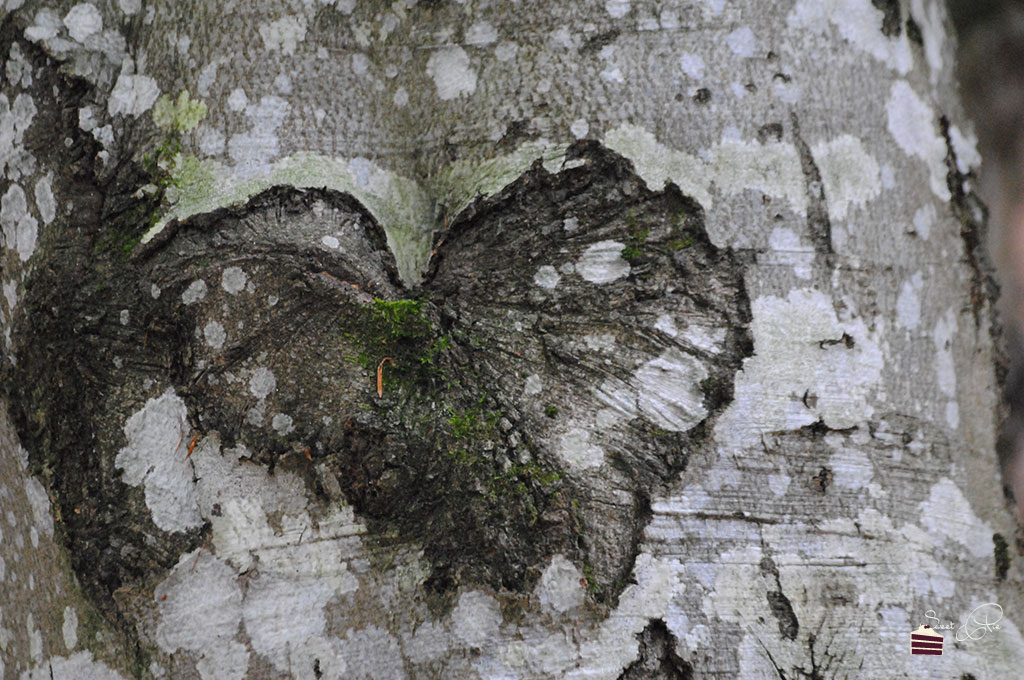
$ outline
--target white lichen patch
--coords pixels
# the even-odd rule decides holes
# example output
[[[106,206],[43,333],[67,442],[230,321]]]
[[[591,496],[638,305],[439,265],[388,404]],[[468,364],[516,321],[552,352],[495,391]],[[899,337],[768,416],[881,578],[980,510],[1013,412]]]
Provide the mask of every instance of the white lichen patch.
[[[259,399],[264,399],[272,393],[276,388],[276,379],[272,371],[268,368],[262,366],[253,370],[250,375],[249,382],[249,388],[252,395]]]
[[[949,542],[957,543],[964,547],[974,559],[991,558],[993,529],[988,523],[980,519],[975,513],[969,502],[954,482],[948,478],[943,478],[932,486],[928,499],[919,504],[920,523],[930,536]]]
[[[307,23],[305,18],[301,16],[289,16],[273,21],[264,23],[259,26],[259,33],[266,48],[271,51],[280,51],[287,55],[295,54],[298,44],[306,39]]]
[[[207,344],[214,349],[218,349],[222,348],[226,339],[226,332],[222,324],[214,320],[209,322],[205,325],[203,330],[204,338]]]
[[[32,74],[32,67],[28,60],[26,59],[19,43],[15,41],[11,46],[9,54],[9,59],[6,64],[4,69],[10,84],[24,88],[30,87],[33,81]]]
[[[686,431],[708,416],[703,404],[703,394],[699,382],[709,376],[701,361],[675,349],[670,349],[657,358],[646,363],[637,370],[635,378],[637,388],[637,408],[659,427],[671,431]]]
[[[21,93],[16,96],[12,105],[6,94],[0,93],[0,174],[5,174],[9,180],[15,181],[34,172],[35,159],[25,148],[23,142],[24,134],[31,125],[37,110],[33,100],[27,93]]]
[[[0,199],[0,223],[6,247],[16,251],[21,261],[27,261],[35,251],[38,229],[38,222],[29,211],[26,196],[23,189],[17,184],[12,183],[6,192]]]
[[[884,14],[870,2],[863,0],[799,0],[785,20],[791,28],[808,30],[826,36],[833,29],[854,48],[871,56],[902,75],[907,74],[914,64],[910,44],[902,34],[895,38],[889,38],[882,33]]]
[[[604,461],[604,450],[590,442],[590,430],[576,427],[561,435],[556,451],[562,461],[575,470],[584,470],[601,466]]]
[[[80,651],[67,657],[57,656],[50,657],[44,660],[38,660],[31,670],[22,672],[19,680],[124,680],[121,675],[101,661],[94,659],[91,651]],[[4,668],[2,662],[0,662],[0,669]]]
[[[829,458],[829,466],[834,474],[834,482],[837,487],[849,489],[855,491],[868,488],[874,476],[874,468],[869,457],[864,453],[856,449],[842,447],[835,451]]]
[[[562,613],[583,605],[585,598],[585,582],[581,573],[571,561],[561,554],[557,554],[552,559],[550,563],[545,569],[535,589],[535,594],[544,609],[553,612]]]
[[[271,426],[279,436],[285,436],[294,430],[293,419],[290,415],[279,413],[274,415],[271,421]]]
[[[470,26],[466,31],[464,41],[468,45],[482,46],[491,44],[497,41],[498,37],[498,33],[494,26],[486,21],[478,21]]]
[[[228,107],[231,111],[240,112],[245,110],[248,104],[248,99],[245,90],[242,88],[235,88],[230,94],[227,100]]]
[[[846,218],[848,207],[852,205],[861,206],[881,194],[880,169],[874,158],[866,152],[860,140],[848,134],[844,134],[827,142],[817,144],[812,147],[812,153],[820,171],[828,205],[829,217],[833,220],[842,220]]]
[[[359,536],[366,529],[355,520],[352,510],[344,505],[314,522],[306,511],[307,500],[302,479],[286,471],[269,475],[265,467],[248,463],[249,452],[243,447],[222,451],[216,434],[203,438],[191,456],[197,479],[197,495],[202,516],[211,522],[214,555],[207,549],[184,555],[170,577],[154,591],[161,617],[158,626],[158,640],[165,651],[185,648],[201,659],[197,667],[204,679],[244,677],[248,655],[235,638],[242,622],[252,650],[264,656],[280,671],[304,669],[295,676],[313,679],[313,662],[319,658],[324,677],[345,677],[347,655],[338,638],[327,638],[325,605],[335,596],[356,590],[359,580],[348,570],[347,563],[363,554]],[[258,577],[249,581],[244,596],[238,586],[237,575],[259,564]],[[278,519],[272,527],[267,513],[273,513]],[[207,614],[205,606],[216,610]]]
[[[169,575],[154,591],[157,612],[156,641],[163,650],[171,654],[182,649],[207,658],[208,668],[220,668],[223,664],[215,662],[218,657],[227,657],[233,662],[244,661],[225,675],[202,674],[204,680],[220,678],[239,680],[244,676],[248,653],[239,660],[237,650],[241,645],[234,641],[242,618],[242,593],[234,570],[208,551],[198,549],[182,556]]]
[[[35,478],[31,476],[24,485],[24,492],[31,508],[33,523],[32,529],[37,531],[47,538],[52,538],[54,533],[54,526],[50,508],[50,501],[44,486]]]
[[[243,178],[255,176],[269,171],[273,160],[279,153],[279,139],[276,131],[284,122],[291,110],[291,105],[288,100],[274,95],[267,95],[260,98],[259,102],[254,104],[250,103],[245,110],[245,115],[250,124],[250,129],[231,136],[227,143],[228,154],[235,165],[234,173]],[[177,192],[173,198],[177,199]]]
[[[965,134],[956,124],[949,126],[949,135],[956,157],[957,167],[960,172],[966,174],[979,167],[982,160],[981,156],[977,149],[978,139],[972,132]]]
[[[326,235],[321,238],[321,243],[326,247],[332,249],[336,249],[340,246],[340,241],[335,237],[330,235]]]
[[[930,235],[931,229],[937,218],[935,206],[930,202],[915,211],[913,218],[913,231],[923,239],[928,239]]]
[[[78,640],[78,618],[76,610],[70,606],[66,606],[63,613],[62,635],[66,649],[71,652],[77,646]]]
[[[908,279],[903,282],[896,304],[897,319],[908,330],[914,330],[921,322],[921,304],[919,295],[923,287],[923,279],[921,271],[917,271]]]
[[[34,187],[34,197],[37,208],[41,217],[46,225],[50,224],[56,217],[56,202],[52,190],[52,173],[48,173],[37,180]]]
[[[580,660],[562,676],[571,680],[583,680],[589,678],[616,678],[637,658],[639,647],[637,636],[651,619],[664,619],[673,599],[684,594],[687,586],[680,580],[681,565],[677,561],[655,557],[642,552],[635,560],[633,572],[633,583],[625,588],[620,595],[618,608],[602,622],[596,634],[582,643],[579,650]]]
[[[705,63],[702,57],[698,54],[688,53],[684,53],[680,58],[680,67],[687,76],[695,80],[699,80],[704,77],[705,69]]]
[[[300,580],[263,575],[250,583],[244,604],[244,618],[246,631],[251,639],[253,650],[265,656],[281,671],[287,671],[292,665],[292,649],[301,649],[312,640],[323,637],[326,626],[324,604],[334,594],[328,584],[314,580]],[[330,656],[341,656],[336,653]]]
[[[874,319],[875,330],[869,331],[865,320],[855,318],[842,322],[838,319],[830,297],[814,289],[793,289],[785,299],[770,295],[756,298],[751,305],[753,317],[751,328],[754,340],[754,356],[745,360],[743,370],[737,374],[734,400],[718,421],[715,431],[718,440],[729,446],[756,445],[765,432],[796,429],[821,420],[829,427],[839,429],[853,426],[869,418],[873,412],[870,396],[879,384],[884,362],[879,337],[884,331],[884,322]],[[813,407],[802,400],[804,393],[816,397]],[[845,333],[854,342],[849,348],[843,338]]]
[[[919,97],[907,81],[898,80],[892,84],[886,106],[887,116],[887,128],[899,147],[908,155],[920,159],[925,165],[929,173],[929,185],[934,195],[944,202],[950,201],[950,195],[946,180],[946,144],[936,128],[935,116],[932,107]]]
[[[792,143],[747,141],[729,137],[709,148],[700,158],[668,147],[658,142],[653,134],[635,125],[625,124],[605,134],[605,145],[633,161],[636,170],[651,190],[660,191],[668,181],[676,184],[684,193],[692,196],[707,209],[712,208],[711,185],[729,195],[752,189],[770,196],[785,199],[797,214],[806,215],[806,191],[798,153]]]
[[[29,40],[33,42],[47,41],[56,37],[64,27],[61,18],[53,9],[47,8],[42,8],[36,12],[32,24],[26,27],[24,35]]]
[[[468,646],[479,648],[484,646],[491,639],[495,638],[502,622],[502,618],[498,602],[492,596],[480,591],[469,591],[462,594],[451,615],[453,634]]]
[[[471,66],[468,54],[459,46],[449,45],[440,48],[433,52],[427,62],[426,69],[427,74],[433,79],[438,97],[443,100],[450,100],[462,96],[469,96],[475,92],[477,83],[477,75]]]
[[[793,211],[801,215],[806,214],[806,189],[799,156],[794,145],[784,142],[752,142],[726,138],[709,150],[710,166],[714,180],[719,189],[731,194],[740,193],[745,190],[752,189],[769,196],[785,199]]]
[[[102,16],[97,8],[92,3],[80,3],[71,8],[63,20],[63,24],[67,27],[69,34],[73,40],[83,43],[92,35],[102,30]]]
[[[546,289],[554,289],[560,281],[561,277],[552,265],[544,265],[539,268],[535,274],[533,280],[536,285]]]
[[[247,276],[241,268],[236,266],[232,266],[226,268],[222,274],[221,283],[221,287],[227,292],[232,295],[236,295],[246,288]]]
[[[630,264],[621,256],[626,244],[611,240],[604,240],[589,246],[583,253],[575,265],[576,272],[583,278],[591,283],[600,284],[610,283],[629,274],[631,270]]]
[[[742,26],[727,34],[725,38],[725,43],[734,55],[744,58],[750,58],[755,56],[758,51],[758,44],[753,32],[748,26]]]
[[[188,305],[192,304],[204,298],[208,291],[207,283],[202,279],[197,279],[190,284],[181,295],[181,300],[183,304]]]
[[[149,110],[156,101],[160,94],[160,89],[154,78],[145,75],[133,74],[134,66],[129,58],[122,63],[122,69],[108,100],[108,110],[111,116],[122,115],[137,116]]]
[[[129,418],[123,429],[128,443],[115,457],[115,466],[123,471],[121,480],[132,486],[144,486],[146,503],[157,526],[164,531],[182,531],[202,525],[203,521],[199,514],[192,471],[181,445],[190,428],[187,419],[187,410],[184,401],[169,389],[158,398],[149,399],[143,407]]]
[[[532,396],[541,393],[543,386],[542,380],[538,374],[531,374],[525,381],[523,392],[524,396]]]

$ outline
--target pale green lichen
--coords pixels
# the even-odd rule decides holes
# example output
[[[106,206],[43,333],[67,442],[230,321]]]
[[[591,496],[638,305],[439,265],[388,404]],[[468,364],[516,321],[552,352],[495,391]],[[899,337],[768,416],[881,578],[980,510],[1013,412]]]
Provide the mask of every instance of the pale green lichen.
[[[351,159],[333,158],[309,152],[302,152],[279,159],[267,173],[254,178],[239,178],[232,168],[214,160],[203,160],[187,155],[178,155],[169,169],[171,180],[166,196],[171,206],[142,238],[143,243],[150,241],[168,222],[243,202],[271,186],[285,185],[301,188],[323,187],[351,194],[365,206],[384,228],[402,278],[410,285],[418,282],[426,266],[432,247],[431,236],[439,225],[439,208],[445,220],[457,214],[479,196],[491,196],[515,180],[539,160],[549,172],[559,172],[565,164],[566,146],[539,142],[527,142],[507,156],[480,161],[458,162],[421,183],[381,167],[364,158]]]
[[[173,134],[177,134],[194,130],[205,117],[207,112],[207,105],[200,100],[192,99],[188,90],[183,90],[174,101],[165,94],[160,97],[154,105],[152,112],[153,121],[159,127]]]
[[[544,140],[525,142],[508,155],[480,161],[457,161],[429,179],[427,184],[429,192],[436,202],[444,207],[447,214],[455,216],[479,196],[490,197],[524,174],[539,158],[548,172],[555,173],[561,170],[565,161],[566,145],[549,143]]]

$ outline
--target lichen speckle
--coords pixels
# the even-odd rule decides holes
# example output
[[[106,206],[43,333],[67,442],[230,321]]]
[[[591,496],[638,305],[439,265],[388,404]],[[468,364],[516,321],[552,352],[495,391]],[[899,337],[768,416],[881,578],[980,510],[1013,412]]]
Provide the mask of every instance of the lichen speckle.
[[[427,62],[426,71],[433,79],[438,97],[443,100],[450,100],[462,96],[472,95],[476,91],[477,79],[476,72],[471,68],[468,54],[459,46],[449,45],[437,49],[430,57]]]
[[[560,437],[557,452],[560,457],[571,469],[582,470],[601,466],[604,462],[604,451],[598,446],[590,443],[590,430],[579,427],[575,427],[566,432]]]
[[[552,265],[544,265],[538,269],[534,276],[534,282],[540,287],[548,289],[552,289],[556,287],[560,281],[561,277]]]
[[[130,60],[126,60],[122,66],[122,71],[115,84],[108,101],[108,110],[111,116],[122,115],[137,116],[149,110],[156,101],[160,94],[160,89],[155,79],[149,76],[129,73]]]
[[[606,0],[605,4],[605,8],[608,14],[612,17],[618,19],[625,17],[630,12],[631,0]]]
[[[536,593],[542,607],[554,612],[563,613],[583,604],[585,597],[585,588],[581,584],[583,576],[579,569],[563,555],[557,553],[543,572],[536,588]]]
[[[226,292],[232,295],[236,295],[245,288],[247,280],[247,276],[241,268],[236,266],[226,267],[222,275],[221,286]]]
[[[263,399],[270,395],[277,387],[276,379],[271,370],[265,367],[260,367],[252,371],[249,382],[250,392],[258,399]]]
[[[271,426],[279,436],[285,436],[294,430],[293,420],[291,416],[279,413],[274,415],[271,421]]]
[[[704,77],[705,67],[705,63],[703,59],[700,55],[691,53],[684,53],[680,58],[680,67],[687,76],[695,80],[699,80]]]
[[[21,261],[27,261],[35,251],[38,229],[38,222],[29,211],[25,193],[23,189],[17,184],[12,183],[5,194],[0,199],[0,225],[7,248],[16,250]]]
[[[898,80],[892,84],[886,105],[888,130],[898,145],[907,155],[915,157],[923,162],[928,172],[929,185],[934,195],[944,202],[951,200],[946,180],[945,160],[947,151],[945,142],[936,127],[934,111],[913,89],[906,80]]]
[[[881,31],[885,17],[884,13],[867,0],[799,0],[787,17],[789,27],[813,31],[826,36],[830,30],[835,30],[853,47],[871,56],[902,75],[908,73],[913,65],[913,58],[909,43],[904,36],[889,38]]]
[[[502,617],[497,601],[489,595],[480,591],[471,591],[462,594],[455,608],[452,612],[452,624],[455,635],[470,647],[481,647],[496,634],[502,621]]]
[[[192,304],[202,299],[207,295],[208,289],[206,282],[202,279],[197,279],[190,284],[181,295],[182,304],[188,305]],[[158,297],[158,293],[153,297]]]
[[[63,613],[63,617],[62,634],[66,649],[71,652],[77,646],[78,640],[78,618],[76,610],[70,606],[66,606]]]
[[[271,51],[280,51],[287,55],[295,54],[298,44],[305,39],[307,30],[307,23],[305,18],[300,16],[288,16],[274,21],[261,24],[259,28],[259,33],[266,48]]]
[[[758,49],[757,42],[752,30],[746,26],[738,28],[731,32],[725,37],[725,41],[731,52],[737,56],[744,58],[750,58],[756,55]]]
[[[62,22],[67,28],[72,39],[83,43],[88,38],[102,29],[102,17],[98,9],[90,3],[80,3],[71,8]]]
[[[223,346],[226,339],[226,332],[222,324],[216,321],[210,321],[205,326],[203,331],[205,340],[208,345],[215,349],[219,349]]]
[[[628,275],[631,270],[629,262],[622,258],[622,251],[626,248],[625,244],[612,240],[606,240],[593,244],[587,248],[575,265],[577,273],[589,282],[597,284],[606,284]]]

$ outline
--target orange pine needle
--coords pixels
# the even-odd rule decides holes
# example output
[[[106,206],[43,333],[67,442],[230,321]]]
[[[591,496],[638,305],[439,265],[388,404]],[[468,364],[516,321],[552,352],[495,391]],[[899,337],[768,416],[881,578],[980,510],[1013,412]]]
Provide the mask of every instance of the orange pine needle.
[[[187,455],[186,456],[186,461],[192,454],[195,446],[199,438],[199,434],[196,434],[191,441],[189,446]]]
[[[377,375],[377,389],[378,397],[382,399],[383,393],[383,367],[385,362],[391,362],[394,366],[394,361],[390,357],[386,357],[378,364]]]

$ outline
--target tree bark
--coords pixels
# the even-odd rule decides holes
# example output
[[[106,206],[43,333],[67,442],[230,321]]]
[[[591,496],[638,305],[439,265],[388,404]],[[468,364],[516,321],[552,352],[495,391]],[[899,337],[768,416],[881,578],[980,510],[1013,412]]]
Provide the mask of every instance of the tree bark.
[[[985,209],[973,191],[977,154],[952,81],[954,46],[940,1],[844,0],[553,3],[421,2],[85,3],[7,0],[0,40],[6,75],[0,100],[4,401],[0,414],[0,676],[7,678],[637,678],[1014,677],[1024,649],[1019,629],[1022,543],[994,453],[1002,373],[992,279],[984,249]],[[910,633],[928,623],[945,636],[942,656],[910,655]]]

